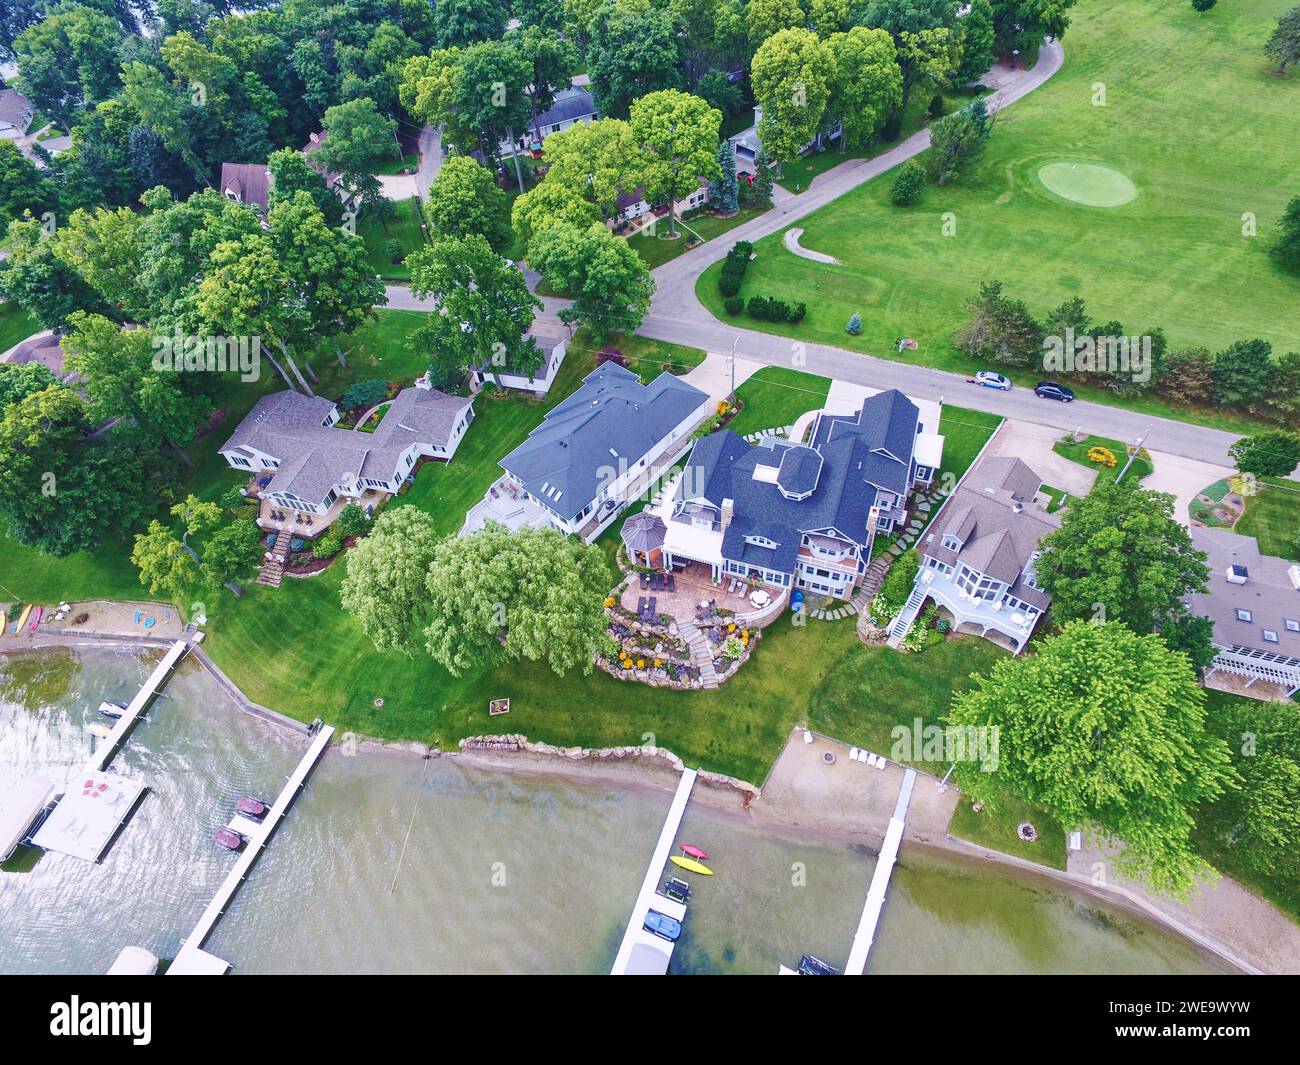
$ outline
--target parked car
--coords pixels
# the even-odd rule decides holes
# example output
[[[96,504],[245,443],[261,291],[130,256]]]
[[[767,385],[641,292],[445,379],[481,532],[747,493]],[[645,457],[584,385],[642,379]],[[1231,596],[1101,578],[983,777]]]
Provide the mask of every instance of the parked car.
[[[1062,402],[1072,402],[1075,397],[1074,392],[1069,388],[1058,383],[1045,381],[1037,384],[1034,391],[1038,397],[1052,399]]]
[[[682,929],[678,921],[656,910],[649,910],[644,920],[643,927],[654,934],[673,943],[679,938]]]
[[[1002,374],[991,371],[981,371],[975,374],[975,382],[981,386],[1006,391],[1012,389],[1012,382]]]

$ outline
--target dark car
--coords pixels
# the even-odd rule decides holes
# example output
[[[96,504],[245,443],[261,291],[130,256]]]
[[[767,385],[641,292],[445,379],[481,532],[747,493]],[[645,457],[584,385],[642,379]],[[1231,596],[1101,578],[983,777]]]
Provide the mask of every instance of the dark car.
[[[1072,402],[1075,397],[1074,393],[1070,388],[1054,382],[1044,381],[1037,384],[1034,391],[1038,397],[1052,399],[1062,402]]]

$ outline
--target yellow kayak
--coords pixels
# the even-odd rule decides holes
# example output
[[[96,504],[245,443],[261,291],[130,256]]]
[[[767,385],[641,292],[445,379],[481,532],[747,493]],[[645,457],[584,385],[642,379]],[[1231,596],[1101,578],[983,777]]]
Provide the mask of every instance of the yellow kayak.
[[[32,605],[25,606],[14,628],[14,635],[21,635],[22,629],[27,621],[32,610]]]
[[[701,863],[693,859],[681,856],[673,855],[670,860],[678,866],[686,870],[707,876],[714,875],[713,871]]]
[[[0,609],[0,637],[3,637],[7,624],[7,611],[3,609]]]

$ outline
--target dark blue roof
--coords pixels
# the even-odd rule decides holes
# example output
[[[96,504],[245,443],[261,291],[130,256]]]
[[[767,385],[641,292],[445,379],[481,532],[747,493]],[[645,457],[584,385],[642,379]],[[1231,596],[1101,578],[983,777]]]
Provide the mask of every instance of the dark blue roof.
[[[900,495],[907,491],[910,483],[911,461],[916,436],[919,431],[919,409],[899,390],[887,390],[867,399],[859,411],[852,415],[821,415],[815,422],[812,446],[820,450],[826,442],[851,436],[863,442],[870,455],[864,462],[863,478],[879,488]]]
[[[782,456],[777,479],[778,486],[787,496],[804,497],[811,493],[816,486],[822,468],[823,462],[821,454],[810,447],[797,446],[788,448]]]

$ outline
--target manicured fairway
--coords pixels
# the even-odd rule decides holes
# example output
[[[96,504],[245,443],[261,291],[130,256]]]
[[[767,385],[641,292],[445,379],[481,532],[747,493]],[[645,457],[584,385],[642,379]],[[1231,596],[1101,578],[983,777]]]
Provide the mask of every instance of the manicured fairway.
[[[1266,242],[1288,199],[1300,194],[1296,133],[1300,104],[1300,76],[1270,78],[1261,48],[1277,17],[1293,0],[1243,0],[1201,16],[1186,4],[1158,5],[1140,0],[1080,0],[1065,40],[1066,64],[1051,80],[999,114],[983,163],[944,188],[928,186],[921,204],[904,210],[889,203],[890,171],[802,220],[804,245],[839,258],[840,267],[813,263],[788,253],[778,233],[759,242],[740,295],[770,295],[807,303],[808,317],[797,326],[743,320],[745,327],[891,356],[897,336],[921,342],[907,361],[968,372],[975,367],[951,345],[969,299],[983,280],[999,279],[1039,317],[1066,299],[1083,296],[1094,321],[1119,320],[1131,334],[1163,326],[1172,345],[1220,349],[1240,338],[1264,337],[1278,353],[1300,349],[1300,279],[1281,273],[1266,253]],[[706,305],[724,321],[715,265],[703,277],[697,290]],[[856,338],[845,333],[845,323],[860,312],[865,330]],[[1232,427],[1232,417],[1206,411],[1199,419]],[[1256,218],[1259,236],[1243,236],[1243,215]],[[1130,181],[1137,196],[1115,207],[1086,206],[1126,198]],[[1158,412],[1155,400],[1134,399],[1125,404]],[[1097,83],[1105,86],[1105,106],[1094,106]],[[950,213],[956,234],[944,236],[944,215]]]

